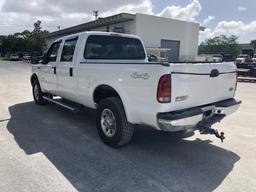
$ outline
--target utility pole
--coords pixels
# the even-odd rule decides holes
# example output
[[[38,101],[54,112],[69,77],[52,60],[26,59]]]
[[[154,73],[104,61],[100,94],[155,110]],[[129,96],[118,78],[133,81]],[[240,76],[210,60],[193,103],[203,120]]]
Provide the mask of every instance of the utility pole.
[[[96,21],[98,18],[98,10],[93,10],[93,15],[95,18]]]

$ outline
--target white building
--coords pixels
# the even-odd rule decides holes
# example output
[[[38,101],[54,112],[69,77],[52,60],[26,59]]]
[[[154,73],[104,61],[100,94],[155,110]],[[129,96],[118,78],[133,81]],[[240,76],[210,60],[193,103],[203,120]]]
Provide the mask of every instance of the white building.
[[[191,60],[197,55],[198,49],[199,30],[202,29],[198,23],[184,21],[161,17],[142,14],[135,14],[120,13],[122,14],[115,15],[108,17],[104,18],[100,18],[96,20],[76,26],[68,28],[51,33],[47,37],[47,43],[49,44],[58,38],[62,36],[84,31],[106,31],[124,33],[132,34],[140,36],[145,44],[146,48],[164,48],[169,50],[163,55],[166,55],[170,61],[178,61]]]

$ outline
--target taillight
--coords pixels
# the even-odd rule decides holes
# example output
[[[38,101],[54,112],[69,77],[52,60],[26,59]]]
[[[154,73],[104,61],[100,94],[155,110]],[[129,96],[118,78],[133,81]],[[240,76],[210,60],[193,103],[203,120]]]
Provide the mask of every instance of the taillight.
[[[159,80],[157,92],[157,98],[158,102],[163,103],[170,103],[171,101],[171,75],[169,74],[165,75],[163,75]]]

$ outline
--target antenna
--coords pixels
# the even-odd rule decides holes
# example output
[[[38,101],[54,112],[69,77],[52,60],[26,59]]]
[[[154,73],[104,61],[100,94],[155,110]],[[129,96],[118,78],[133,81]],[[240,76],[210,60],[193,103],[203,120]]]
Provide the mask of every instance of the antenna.
[[[93,15],[95,18],[96,21],[98,18],[98,12],[100,11],[96,10],[93,10]]]

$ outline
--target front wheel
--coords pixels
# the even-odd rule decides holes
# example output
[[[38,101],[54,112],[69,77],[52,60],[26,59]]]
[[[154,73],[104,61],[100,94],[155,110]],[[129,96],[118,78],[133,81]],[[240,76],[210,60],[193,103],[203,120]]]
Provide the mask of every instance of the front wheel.
[[[98,133],[103,141],[103,142],[112,147],[119,147],[128,143],[131,139],[133,135],[134,129],[133,125],[128,122],[126,116],[121,100],[118,98],[112,97],[102,100],[99,104],[97,110],[97,121],[96,119]]]
[[[43,98],[43,94],[41,90],[40,84],[39,84],[38,80],[35,80],[32,85],[32,89],[34,101],[37,105],[44,105],[48,102]]]

